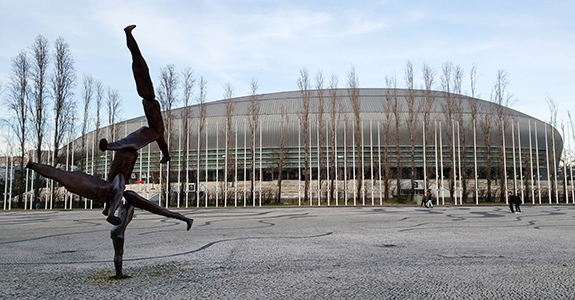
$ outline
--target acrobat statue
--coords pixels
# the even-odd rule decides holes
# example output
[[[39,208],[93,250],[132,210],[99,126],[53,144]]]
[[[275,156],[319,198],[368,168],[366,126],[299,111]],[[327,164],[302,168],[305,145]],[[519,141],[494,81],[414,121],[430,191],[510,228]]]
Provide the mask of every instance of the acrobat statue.
[[[149,127],[143,127],[120,140],[110,143],[106,139],[102,139],[99,144],[99,148],[103,151],[117,151],[111,166],[107,181],[80,171],[64,171],[50,166],[32,162],[28,163],[26,167],[34,170],[45,177],[50,178],[62,184],[67,190],[105,205],[103,214],[107,216],[107,221],[115,226],[110,230],[114,248],[114,255],[115,277],[120,278],[128,277],[122,273],[125,229],[132,219],[135,207],[146,210],[152,213],[181,220],[186,222],[188,232],[192,226],[193,220],[182,215],[164,208],[142,197],[132,190],[125,191],[125,182],[131,175],[138,155],[137,150],[156,140],[163,155],[161,163],[167,162],[170,158],[167,144],[164,138],[164,126],[159,104],[154,95],[153,86],[147,65],[139,50],[138,46],[131,33],[136,25],[130,25],[124,29],[127,37],[127,45],[132,54],[133,61],[132,66],[138,93],[143,99],[143,105]],[[127,201],[122,205],[122,197]]]

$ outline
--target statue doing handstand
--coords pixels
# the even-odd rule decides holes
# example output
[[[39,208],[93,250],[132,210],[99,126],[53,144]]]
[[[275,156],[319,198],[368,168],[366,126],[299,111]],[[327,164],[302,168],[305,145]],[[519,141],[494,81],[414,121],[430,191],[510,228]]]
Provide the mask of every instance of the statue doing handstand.
[[[108,216],[107,221],[115,226],[110,230],[114,248],[114,254],[115,278],[126,278],[122,271],[125,229],[132,219],[135,207],[146,210],[152,213],[185,221],[189,232],[194,220],[164,208],[142,197],[132,190],[125,191],[125,182],[131,175],[138,155],[137,151],[155,140],[163,154],[161,164],[170,160],[167,143],[164,138],[164,126],[159,104],[155,97],[152,83],[147,65],[139,50],[137,43],[131,33],[136,25],[130,25],[124,29],[127,39],[127,45],[132,55],[132,68],[138,93],[143,99],[143,106],[149,127],[143,127],[120,140],[110,143],[105,138],[100,141],[99,148],[103,151],[109,150],[117,152],[111,166],[107,181],[80,171],[65,171],[50,166],[32,162],[28,163],[26,167],[34,170],[45,177],[55,180],[63,185],[67,190],[105,205],[103,214]],[[121,201],[122,196],[126,201],[124,205]]]

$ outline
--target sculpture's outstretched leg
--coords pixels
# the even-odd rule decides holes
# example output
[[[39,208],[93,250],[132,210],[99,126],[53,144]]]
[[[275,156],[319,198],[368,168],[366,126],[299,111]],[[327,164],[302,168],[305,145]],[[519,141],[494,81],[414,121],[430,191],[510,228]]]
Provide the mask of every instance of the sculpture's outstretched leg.
[[[129,203],[125,203],[120,209],[119,216],[121,220],[121,223],[113,227],[111,231],[111,237],[113,242],[114,250],[114,264],[116,273],[114,277],[118,279],[123,278],[130,277],[123,274],[122,269],[123,259],[125,230],[127,226],[132,219],[134,211],[134,206]]]
[[[159,135],[156,131],[145,126],[131,133],[124,138],[114,142],[109,143],[105,138],[100,140],[99,148],[102,151],[110,150],[115,151],[122,150],[131,151],[136,151],[144,147],[150,143],[158,139]]]
[[[137,88],[137,91],[140,96],[145,99],[155,99],[153,84],[149,74],[149,69],[146,62],[143,57],[140,51],[137,43],[132,35],[132,31],[137,25],[129,25],[124,30],[126,34],[127,42],[127,46],[131,53],[132,57],[132,68]]]
[[[143,99],[143,103],[145,114],[147,118],[149,127],[158,133],[157,143],[162,152],[163,156],[160,162],[163,163],[169,161],[170,157],[164,135],[164,126],[160,106],[157,100],[155,100],[154,88],[149,73],[149,69],[132,34],[132,30],[137,26],[131,25],[124,29],[127,40],[127,45],[132,55],[132,68],[137,88],[138,93]]]
[[[126,200],[128,202],[135,206],[135,207],[143,209],[155,214],[173,218],[181,220],[187,223],[187,230],[189,231],[193,223],[193,219],[188,218],[180,214],[166,209],[142,197],[133,191],[128,190],[124,192],[124,197]]]
[[[106,202],[113,188],[111,183],[94,176],[78,171],[66,171],[55,168],[51,166],[32,162],[28,162],[26,167],[35,171],[47,178],[50,178],[62,184],[68,191],[93,200],[97,202],[104,203]]]

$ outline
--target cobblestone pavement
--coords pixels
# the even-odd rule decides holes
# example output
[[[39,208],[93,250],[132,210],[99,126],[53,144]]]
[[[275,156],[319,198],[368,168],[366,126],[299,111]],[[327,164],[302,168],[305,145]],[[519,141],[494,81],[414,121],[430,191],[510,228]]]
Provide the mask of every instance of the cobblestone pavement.
[[[188,233],[183,222],[138,211],[126,232],[124,271],[133,277],[123,280],[108,279],[114,273],[112,241],[109,237],[111,228],[100,211],[22,211],[0,212],[0,299],[134,299],[375,299],[573,299],[575,292],[575,206],[526,206],[521,215],[509,213],[504,206],[437,207],[432,209],[387,206],[363,207],[280,207],[178,210],[195,220],[192,230]]]

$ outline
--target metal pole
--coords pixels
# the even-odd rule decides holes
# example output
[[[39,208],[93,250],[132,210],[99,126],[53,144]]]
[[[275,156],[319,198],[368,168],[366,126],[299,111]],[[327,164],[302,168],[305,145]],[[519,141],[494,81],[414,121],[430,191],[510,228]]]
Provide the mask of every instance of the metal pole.
[[[378,165],[379,185],[379,193],[380,205],[383,205],[382,190],[382,172],[381,153],[381,139],[380,128],[379,124],[377,124],[378,144]]]
[[[259,174],[260,172],[259,181],[259,205],[261,208],[262,202],[262,183],[263,179],[262,162],[262,153],[263,149],[262,142],[262,126],[261,121],[259,125],[260,133],[259,142],[260,146],[259,157]]]
[[[554,128],[550,125],[549,126],[551,127],[552,145],[553,166],[553,168],[554,186],[556,198],[556,204],[559,204],[558,183],[557,172],[558,165],[557,167],[556,155],[555,138],[554,132],[555,132]]]
[[[196,204],[199,209],[200,201],[200,176],[201,178],[200,170],[201,156],[200,152],[201,148],[201,138],[200,125],[200,121],[198,118],[197,123],[197,149],[196,158],[196,185],[195,189],[196,193]]]
[[[344,137],[343,135],[344,145],[344,193],[345,206],[349,205],[348,204],[348,193],[347,189],[348,185],[347,178],[347,139],[346,134],[348,126],[347,123],[347,119],[345,122]]]
[[[440,190],[439,177],[439,165],[438,160],[439,156],[438,149],[438,136],[437,125],[437,121],[434,122],[434,126],[435,144],[434,142],[435,150],[435,181],[437,189],[436,205],[439,205],[439,200],[441,189]]]
[[[189,117],[187,121],[186,136],[186,160],[185,164],[186,176],[185,174],[186,181],[185,194],[185,198],[186,208],[190,207],[189,206],[189,176],[190,161],[189,157],[190,151],[190,127],[191,121]]]
[[[477,154],[477,144],[476,125],[476,121],[474,118],[473,123],[474,145],[474,161],[475,181],[475,195],[476,205],[480,204],[479,203],[478,194],[478,173]]]
[[[335,183],[335,192],[334,190],[336,205],[337,207],[339,204],[339,188],[338,181],[339,183],[338,168],[338,155],[337,134],[337,128],[334,128],[334,138],[333,136],[334,142],[334,147],[333,151],[334,155],[334,159],[335,179],[334,177]]]
[[[453,152],[452,159],[452,164],[453,176],[454,188],[452,198],[454,202],[455,206],[456,205],[458,204],[457,195],[457,175],[456,154],[456,149],[455,144],[456,146],[455,125],[455,121],[456,120],[452,119],[452,154]]]
[[[216,154],[215,169],[216,181],[215,179],[216,185],[216,197],[215,204],[216,202],[216,207],[219,207],[219,122],[216,121]]]
[[[553,203],[552,202],[552,188],[550,170],[549,161],[548,140],[547,131],[548,125],[546,125],[545,128],[545,136],[546,156],[547,176],[547,182],[548,190],[549,204]]]
[[[208,197],[209,193],[208,184],[208,177],[209,173],[208,166],[208,148],[209,146],[208,141],[209,131],[208,127],[208,123],[206,120],[205,141],[205,206],[207,209],[208,205]]]
[[[301,130],[300,126],[301,127],[300,123],[298,123],[298,205],[301,206]]]
[[[327,182],[326,180],[327,200],[327,204],[329,207],[331,199],[330,180],[330,170],[329,149],[329,123],[327,119],[326,121],[325,129],[326,139],[325,141],[326,145],[326,176]]]
[[[427,181],[426,162],[426,133],[425,120],[423,120],[422,123],[423,134],[422,135],[422,140],[423,160],[423,165],[424,183],[424,194],[427,187]],[[379,131],[379,126],[378,129]]]
[[[440,158],[441,170],[440,168],[441,175],[440,173],[441,181],[441,191],[442,205],[445,205],[445,196],[443,192],[444,175],[443,160],[443,152],[442,143],[442,139],[441,120],[439,123],[439,144]]]
[[[238,143],[237,138],[238,134],[237,125],[237,119],[235,122],[235,163],[234,168],[235,172],[234,185],[234,207],[237,207],[237,193],[238,187],[237,188],[238,169]]]
[[[542,200],[541,190],[540,175],[539,155],[538,141],[538,137],[537,122],[535,122],[535,139],[536,157],[537,177],[538,192],[538,196],[539,204],[541,204]]]
[[[505,190],[500,192],[504,193],[504,196],[506,200],[506,204],[510,203],[509,202],[507,191],[508,187],[507,178],[507,173],[506,154],[506,150],[505,133],[505,129],[503,119],[501,124],[502,134],[502,144],[503,162],[504,168],[503,166],[504,174],[501,175],[505,178],[504,179]]]
[[[357,205],[356,180],[356,166],[355,161],[356,163],[355,147],[355,123],[352,123],[352,166],[353,166],[352,170],[353,190],[353,194],[354,206]]]
[[[531,194],[532,204],[535,204],[535,179],[533,167],[533,163],[532,146],[532,136],[530,120],[528,120],[529,134],[529,148],[530,164],[530,168],[531,188]]]
[[[514,194],[517,193],[517,179],[516,164],[516,160],[515,141],[515,127],[514,122],[511,122],[512,126],[512,145],[513,165],[513,178],[514,190]]]
[[[178,174],[177,178],[178,182],[177,195],[177,208],[180,208],[180,203],[181,197],[180,193],[182,188],[181,181],[182,158],[182,148],[181,150],[182,142],[182,132],[183,120],[179,119],[180,123],[179,127],[178,142],[178,169],[177,167]]]
[[[244,120],[244,177],[244,207],[246,207],[247,200],[246,199],[247,193],[246,195],[247,187],[247,180],[246,182],[247,176],[247,137],[246,124],[247,120]]]
[[[569,202],[567,186],[567,168],[566,170],[567,159],[566,150],[564,150],[563,153],[565,153],[564,157],[565,157],[563,165],[564,182],[564,186],[566,203],[567,205]],[[567,137],[565,136],[564,125],[563,121],[562,119],[561,125],[562,133],[563,137]]]
[[[372,124],[372,120],[370,120],[370,160],[371,180],[371,198],[372,206],[375,205],[374,200],[374,175],[373,164],[374,166],[373,157],[373,135]]]
[[[321,204],[321,184],[320,186],[321,180],[321,175],[320,152],[320,128],[319,120],[317,120],[317,129],[316,127],[317,133],[317,146],[316,144],[317,150],[317,192],[318,206],[322,205]]]
[[[459,193],[459,197],[460,205],[462,205],[463,191],[463,186],[462,181],[463,183],[463,178],[461,164],[461,140],[460,135],[461,131],[460,127],[460,123],[458,121],[457,126],[457,141],[458,161],[458,162],[459,182],[460,180],[459,188],[460,186]]]
[[[522,161],[521,142],[521,137],[520,139],[521,134],[520,130],[519,121],[517,123],[517,133],[518,141],[519,149],[518,147],[519,155],[519,159],[520,187],[522,203],[524,203],[524,197],[523,178],[523,170]]]

